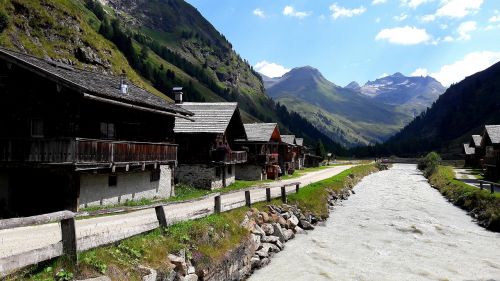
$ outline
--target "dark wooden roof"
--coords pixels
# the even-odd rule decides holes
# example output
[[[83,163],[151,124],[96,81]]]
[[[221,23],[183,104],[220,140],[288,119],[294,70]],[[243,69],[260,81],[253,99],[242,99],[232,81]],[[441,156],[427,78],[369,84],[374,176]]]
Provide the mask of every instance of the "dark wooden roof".
[[[488,136],[492,144],[500,144],[500,125],[486,125],[485,128],[485,132]]]
[[[465,156],[466,155],[474,155],[475,153],[475,149],[474,147],[470,147],[468,143],[464,143],[463,146]]]
[[[480,147],[481,145],[482,136],[478,135],[472,135],[471,140],[471,142],[469,143],[471,147]]]
[[[132,105],[140,106],[161,111],[186,115],[192,115],[192,113],[135,85],[128,81],[128,91],[124,95],[120,90],[120,77],[76,68],[65,64],[53,61],[48,59],[44,59],[2,48],[0,48],[0,58],[19,66],[78,92],[86,94],[91,94],[101,98],[107,99]]]
[[[194,122],[180,118],[176,118],[174,132],[177,133],[205,133],[224,134],[231,120],[235,114],[240,114],[237,103],[224,102],[216,103],[198,103],[186,102],[178,105],[189,112],[193,112],[194,116],[192,118]]]
[[[273,133],[277,127],[277,123],[254,123],[250,124],[244,124],[245,129],[247,136],[249,142],[267,142],[271,141]]]
[[[295,139],[295,135],[281,135],[282,141],[283,142],[290,145],[294,145],[296,144]]]

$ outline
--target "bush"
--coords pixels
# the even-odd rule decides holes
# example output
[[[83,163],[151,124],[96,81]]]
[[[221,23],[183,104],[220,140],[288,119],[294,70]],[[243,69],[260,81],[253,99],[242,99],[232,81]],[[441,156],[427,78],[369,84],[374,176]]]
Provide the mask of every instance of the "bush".
[[[4,11],[0,11],[0,33],[4,31],[7,27],[9,23],[9,20],[7,15]]]
[[[420,159],[419,163],[418,164],[418,168],[423,171],[425,177],[429,177],[435,172],[441,161],[441,157],[435,152],[429,152],[424,158]]]

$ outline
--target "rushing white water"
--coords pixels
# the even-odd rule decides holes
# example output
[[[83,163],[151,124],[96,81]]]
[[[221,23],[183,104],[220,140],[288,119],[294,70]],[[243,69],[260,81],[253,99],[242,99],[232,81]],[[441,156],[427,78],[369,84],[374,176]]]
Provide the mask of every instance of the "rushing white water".
[[[500,280],[500,234],[487,231],[476,224],[465,212],[446,201],[441,194],[431,187],[415,166],[398,164],[391,169],[368,176],[355,187],[356,194],[335,208],[324,227],[320,227],[287,243],[284,251],[276,255],[268,266],[255,272],[249,281],[294,280],[433,280]]]

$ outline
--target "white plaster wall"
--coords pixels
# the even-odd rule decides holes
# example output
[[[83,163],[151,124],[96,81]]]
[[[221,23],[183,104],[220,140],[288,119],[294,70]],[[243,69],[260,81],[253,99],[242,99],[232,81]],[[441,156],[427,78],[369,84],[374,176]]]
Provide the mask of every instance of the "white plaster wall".
[[[236,168],[236,179],[245,180],[265,180],[266,178],[265,174],[262,173],[262,167],[258,165],[248,164],[244,164],[242,165],[238,165]]]
[[[235,175],[236,173],[236,165],[234,164],[230,165],[225,166],[226,174],[226,186],[228,186],[234,183],[236,179]],[[229,167],[231,167],[231,174],[229,171]]]
[[[103,205],[110,205],[123,203],[127,200],[139,200],[143,198],[151,199],[156,198],[168,198],[172,192],[171,177],[171,170],[167,164],[160,166],[160,181],[150,182],[151,171],[132,172],[120,174],[117,174],[117,185],[112,187],[108,186],[108,181],[109,175],[91,174],[82,174],[80,177],[80,196],[79,200],[80,208],[88,206]]]

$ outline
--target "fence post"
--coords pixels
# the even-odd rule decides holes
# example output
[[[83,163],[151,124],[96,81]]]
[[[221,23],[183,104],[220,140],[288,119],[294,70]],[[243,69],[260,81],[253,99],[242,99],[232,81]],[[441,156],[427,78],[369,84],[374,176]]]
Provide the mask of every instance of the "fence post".
[[[218,214],[221,212],[221,197],[222,196],[218,195],[214,197],[214,211],[217,215]]]
[[[159,222],[160,227],[168,227],[167,222],[164,210],[163,205],[160,205],[155,207],[155,210],[158,222]]]
[[[63,255],[67,257],[67,258],[76,265],[78,261],[77,256],[77,242],[75,224],[75,218],[65,219],[60,222],[61,227],[61,231],[63,250]]]
[[[490,185],[490,190],[493,195],[494,192],[494,185],[492,182]]]
[[[295,188],[296,186],[296,193],[298,194],[299,193],[300,185],[301,184],[296,184]]]
[[[245,192],[245,197],[246,205],[247,207],[251,207],[251,202],[250,191],[248,190],[246,191]]]
[[[266,200],[267,202],[271,202],[271,190],[268,186],[268,188],[266,188]]]
[[[281,199],[283,203],[287,203],[286,190],[286,186],[282,186],[281,189]]]
[[[480,182],[480,189],[483,190],[483,182]]]

